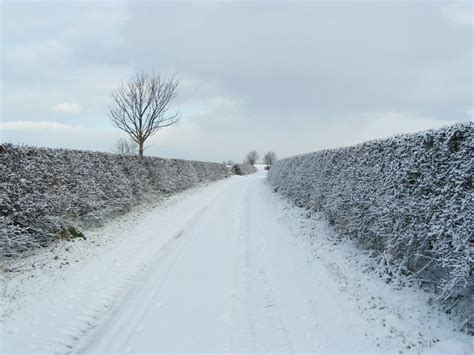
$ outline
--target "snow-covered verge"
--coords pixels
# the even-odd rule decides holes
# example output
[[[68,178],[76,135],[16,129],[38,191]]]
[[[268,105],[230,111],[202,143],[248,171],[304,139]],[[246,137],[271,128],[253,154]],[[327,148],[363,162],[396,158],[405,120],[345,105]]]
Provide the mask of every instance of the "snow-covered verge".
[[[34,253],[26,253],[24,258],[7,258],[0,273],[0,353],[70,353],[69,345],[94,327],[99,317],[110,311],[111,306],[137,281],[138,276],[154,262],[161,259],[167,252],[184,225],[195,218],[199,211],[209,204],[219,193],[229,185],[229,178],[212,183],[200,185],[181,192],[149,200],[137,206],[132,207],[130,211],[113,219],[96,228],[89,228],[84,231],[86,239],[78,238],[71,241],[61,240],[46,247],[39,249]]]
[[[421,354],[471,354],[474,348],[474,337],[462,333],[455,322],[441,308],[438,304],[431,302],[436,295],[405,284],[387,282],[377,274],[378,264],[368,251],[361,250],[353,240],[341,239],[322,212],[313,212],[310,219],[306,209],[297,207],[288,199],[278,194],[266,198],[278,215],[278,223],[287,227],[290,232],[284,244],[277,240],[273,231],[269,231],[267,239],[267,249],[273,249],[272,258],[275,259],[272,270],[275,278],[288,273],[290,279],[299,279],[299,283],[308,287],[294,285],[285,289],[285,293],[293,294],[293,299],[299,296],[301,301],[286,316],[298,319],[298,314],[304,314],[318,331],[311,333],[312,340],[322,344],[316,353],[366,353],[375,354],[386,353]],[[282,308],[288,295],[280,294],[278,298]],[[272,207],[266,206],[265,211],[271,211]],[[307,335],[302,331],[301,337]]]
[[[240,175],[245,175],[252,174],[256,172],[257,172],[257,168],[254,166],[250,164],[234,164],[232,167],[231,171],[233,174]]]
[[[333,228],[322,218],[307,219],[307,212],[271,190],[264,182],[265,172],[244,177],[237,176],[174,194],[158,201],[145,203],[99,228],[85,231],[87,239],[55,243],[24,259],[9,260],[9,272],[0,273],[4,280],[0,300],[2,315],[0,319],[0,353],[252,353],[441,353],[471,354],[474,347],[474,338],[455,330],[453,322],[435,305],[425,302],[432,294],[415,288],[386,283],[370,270],[373,260],[347,239],[335,243]]]
[[[0,152],[0,257],[18,254],[39,246],[46,246],[59,239],[71,239],[83,236],[81,228],[99,225],[109,218],[125,212],[145,199],[158,194],[178,192],[200,183],[218,180],[228,176],[228,169],[223,165],[217,163],[146,157],[141,161],[138,157],[95,152],[58,149],[49,149],[1,144]]]
[[[350,147],[316,152],[277,161],[269,171],[268,178],[275,190],[292,200],[295,204],[308,210],[308,217],[314,212],[322,212],[341,238],[353,239],[359,247],[370,250],[387,282],[405,280],[418,284],[423,288],[433,290],[448,313],[455,315],[460,321],[462,329],[472,334],[474,330],[474,304],[473,251],[472,240],[474,225],[472,184],[474,144],[473,123],[469,122],[411,135],[402,135],[383,140],[376,140]]]

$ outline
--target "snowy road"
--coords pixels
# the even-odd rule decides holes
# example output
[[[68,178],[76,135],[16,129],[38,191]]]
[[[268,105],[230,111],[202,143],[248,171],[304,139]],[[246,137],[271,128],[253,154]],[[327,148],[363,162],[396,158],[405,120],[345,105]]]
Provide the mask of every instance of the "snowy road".
[[[423,294],[415,290],[405,289],[397,290],[363,269],[365,257],[350,245],[336,245],[329,240],[330,229],[321,221],[308,221],[299,209],[291,207],[277,197],[264,182],[264,172],[246,177],[236,177],[185,193],[137,217],[103,229],[99,236],[115,234],[117,239],[98,251],[94,258],[73,265],[62,274],[38,275],[40,283],[53,282],[54,288],[35,293],[24,300],[24,304],[3,320],[2,340],[3,352],[28,351],[131,352],[274,352],[293,353],[297,352],[466,351],[472,350],[472,339],[451,329],[452,324],[447,317],[426,305]]]
[[[113,314],[83,349],[96,352],[115,351],[149,352],[155,351],[204,352],[222,352],[291,351],[291,346],[266,276],[264,230],[271,234],[278,231],[273,226],[275,221],[266,218],[264,205],[259,200],[254,177],[234,181],[225,187],[222,192],[199,210],[194,217],[185,223],[171,240],[164,251],[157,258],[155,263],[143,274],[133,290],[126,298],[117,313]]]

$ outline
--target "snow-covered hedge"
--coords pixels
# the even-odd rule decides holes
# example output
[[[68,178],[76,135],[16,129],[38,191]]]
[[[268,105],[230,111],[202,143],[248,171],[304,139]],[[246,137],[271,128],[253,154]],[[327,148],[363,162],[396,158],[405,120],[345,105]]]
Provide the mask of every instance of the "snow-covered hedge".
[[[256,167],[250,164],[234,164],[231,169],[232,173],[236,174],[237,175],[246,175],[254,173],[257,171]]]
[[[44,246],[59,238],[73,238],[82,235],[78,228],[99,224],[109,217],[122,213],[141,202],[145,196],[155,192],[171,193],[183,190],[199,183],[221,179],[229,175],[228,169],[222,164],[215,163],[146,157],[142,161],[136,156],[127,156],[104,153],[57,149],[48,149],[2,144],[0,148],[0,246],[2,255],[12,255],[40,246]]]
[[[362,247],[373,251],[392,279],[401,274],[407,275],[426,287],[434,289],[448,310],[464,315],[464,328],[472,333],[474,320],[474,279],[473,275],[474,211],[473,195],[474,151],[474,126],[471,122],[411,135],[402,135],[383,140],[376,140],[350,147],[316,152],[277,161],[268,173],[268,179],[277,191],[290,198],[294,203],[311,211],[322,211],[342,238],[352,238]]]

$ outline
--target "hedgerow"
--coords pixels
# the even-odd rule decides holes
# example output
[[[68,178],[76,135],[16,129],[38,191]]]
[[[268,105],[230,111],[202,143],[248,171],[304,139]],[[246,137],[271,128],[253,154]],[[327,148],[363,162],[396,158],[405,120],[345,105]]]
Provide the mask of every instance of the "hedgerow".
[[[0,148],[0,241],[1,255],[10,256],[41,246],[46,246],[58,239],[67,239],[81,236],[80,228],[100,224],[112,216],[128,211],[131,207],[140,203],[147,195],[159,193],[174,193],[194,186],[199,183],[218,180],[228,176],[228,170],[224,165],[216,163],[145,157],[141,160],[135,156],[73,150],[40,148],[2,144]]]
[[[411,135],[401,135],[388,139],[372,141],[350,147],[310,153],[277,161],[268,173],[268,179],[277,191],[290,198],[297,205],[312,211],[321,211],[334,227],[340,237],[353,239],[361,247],[372,251],[386,274],[393,279],[403,275],[425,288],[434,290],[447,311],[461,315],[464,329],[472,333],[474,320],[474,279],[473,274],[474,216],[473,192],[474,144],[473,123],[469,122]]]
[[[246,164],[234,164],[231,169],[231,171],[233,174],[240,175],[246,175],[251,174],[256,172],[257,170],[254,165],[248,164],[244,163]]]

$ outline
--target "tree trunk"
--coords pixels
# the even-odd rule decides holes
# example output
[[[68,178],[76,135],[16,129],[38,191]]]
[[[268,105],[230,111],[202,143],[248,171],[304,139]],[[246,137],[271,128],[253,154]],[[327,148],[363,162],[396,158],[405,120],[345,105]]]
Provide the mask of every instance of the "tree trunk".
[[[144,146],[144,141],[140,141],[139,144],[139,154],[140,158],[143,158]]]

